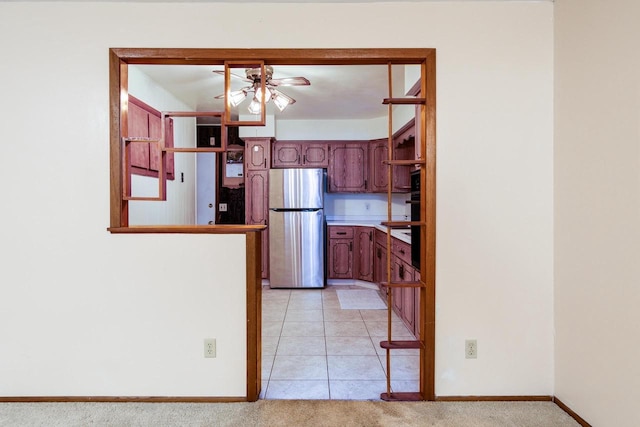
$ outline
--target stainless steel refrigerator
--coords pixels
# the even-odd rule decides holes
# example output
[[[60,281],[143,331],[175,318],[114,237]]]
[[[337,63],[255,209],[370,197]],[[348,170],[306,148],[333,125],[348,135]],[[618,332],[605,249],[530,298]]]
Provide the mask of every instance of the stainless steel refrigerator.
[[[325,223],[323,207],[324,169],[270,169],[269,174],[269,280],[271,288],[321,288],[325,286]]]

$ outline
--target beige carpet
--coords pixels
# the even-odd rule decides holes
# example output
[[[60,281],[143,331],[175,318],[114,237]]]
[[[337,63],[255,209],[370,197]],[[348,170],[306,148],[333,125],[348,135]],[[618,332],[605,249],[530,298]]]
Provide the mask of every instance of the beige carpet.
[[[314,426],[340,427],[355,426],[369,427],[382,426],[459,426],[488,427],[501,426],[524,427],[575,427],[580,425],[552,402],[400,402],[346,401],[308,401],[262,400],[254,403],[0,403],[0,426],[119,426],[231,426],[235,427],[254,426],[285,426],[289,427]]]

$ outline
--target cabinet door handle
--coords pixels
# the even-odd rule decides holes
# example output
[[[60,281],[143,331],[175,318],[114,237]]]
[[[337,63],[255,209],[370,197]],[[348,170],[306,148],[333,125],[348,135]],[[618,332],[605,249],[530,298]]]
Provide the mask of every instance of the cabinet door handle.
[[[399,275],[401,280],[404,280],[404,266],[402,265],[400,265],[399,270]]]
[[[405,251],[402,249],[399,250],[400,254],[405,255]]]
[[[350,242],[349,247],[349,251],[352,251],[353,249],[353,244],[354,243]]]
[[[307,160],[306,162],[306,155],[307,154],[303,155],[303,164],[306,164]]]
[[[337,235],[345,235],[348,233],[344,232],[336,232]]]
[[[266,157],[264,160],[264,164],[263,168],[266,169]]]

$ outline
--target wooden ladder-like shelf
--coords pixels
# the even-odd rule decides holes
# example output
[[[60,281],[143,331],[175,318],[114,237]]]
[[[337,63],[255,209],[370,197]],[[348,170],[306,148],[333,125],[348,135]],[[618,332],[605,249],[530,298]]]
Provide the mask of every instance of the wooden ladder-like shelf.
[[[380,394],[380,398],[385,401],[420,401],[425,399],[422,387],[422,381],[420,381],[420,391],[412,392],[398,392],[392,391],[391,383],[392,373],[392,354],[393,350],[414,349],[420,350],[420,371],[422,367],[422,361],[424,357],[425,343],[419,336],[414,340],[394,340],[392,334],[393,304],[393,289],[402,288],[409,288],[420,289],[421,298],[426,289],[425,283],[421,276],[421,280],[396,282],[392,280],[392,258],[391,231],[396,228],[421,227],[426,227],[426,223],[422,221],[393,221],[392,213],[393,166],[414,166],[425,167],[427,162],[423,159],[398,160],[394,158],[394,149],[392,111],[393,105],[424,105],[426,102],[425,98],[396,98],[390,97],[383,100],[383,104],[388,105],[389,129],[388,148],[388,159],[382,163],[387,166],[388,193],[387,198],[387,220],[380,224],[387,227],[386,275],[386,281],[380,284],[387,294],[387,340],[381,341],[380,345],[386,352],[386,392]],[[388,67],[389,81],[389,93],[392,93],[391,63]],[[425,181],[423,173],[420,181]],[[424,148],[420,152],[425,153]],[[421,329],[421,335],[425,334]]]

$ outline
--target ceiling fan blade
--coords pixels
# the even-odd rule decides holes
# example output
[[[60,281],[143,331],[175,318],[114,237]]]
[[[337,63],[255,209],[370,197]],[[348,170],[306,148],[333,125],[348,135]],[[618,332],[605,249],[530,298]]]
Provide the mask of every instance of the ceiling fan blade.
[[[309,80],[303,77],[290,77],[288,78],[274,79],[270,79],[269,84],[276,86],[305,86],[310,85]]]
[[[244,77],[234,73],[230,73],[231,76],[242,80],[244,81],[253,83],[253,81]],[[225,71],[223,70],[213,70],[213,74],[214,73],[224,76],[225,75]]]

